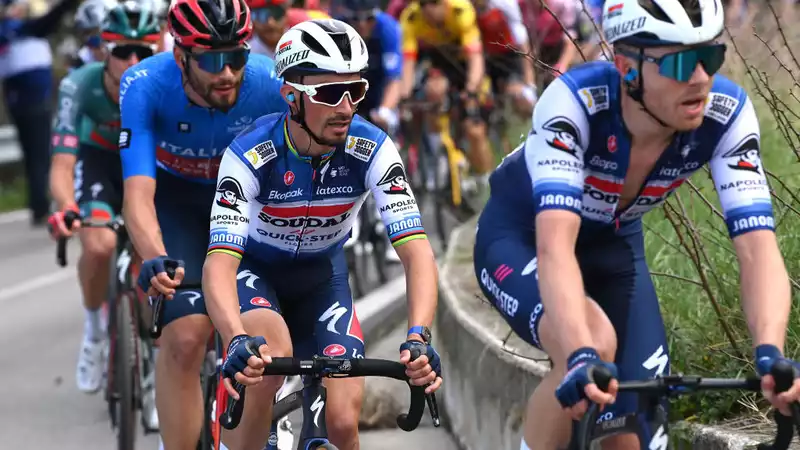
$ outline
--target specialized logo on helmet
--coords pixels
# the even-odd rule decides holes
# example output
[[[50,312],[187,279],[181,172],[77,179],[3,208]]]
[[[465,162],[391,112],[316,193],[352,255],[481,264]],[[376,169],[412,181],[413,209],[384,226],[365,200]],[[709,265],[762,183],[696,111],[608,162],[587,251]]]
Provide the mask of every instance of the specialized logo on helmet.
[[[605,27],[604,28],[606,39],[611,42],[615,41],[615,40],[630,36],[635,34],[645,26],[647,20],[647,16],[643,16],[631,19],[616,25]]]
[[[758,138],[755,134],[751,134],[746,137],[730,151],[722,156],[726,158],[736,158],[736,162],[727,166],[736,170],[748,171],[757,173],[761,173],[760,169],[761,165],[759,153],[760,146]]]
[[[216,191],[220,193],[220,197],[216,200],[216,204],[222,207],[241,213],[237,206],[238,202],[246,203],[241,186],[238,181],[231,177],[227,176],[220,181]]]
[[[546,139],[550,147],[567,153],[578,159],[577,150],[580,146],[580,140],[578,132],[578,128],[572,121],[565,117],[560,116],[552,119],[543,125],[543,129],[554,133]]]
[[[283,72],[286,68],[296,64],[303,61],[307,59],[310,53],[310,50],[302,50],[297,52],[289,54],[276,62],[276,70],[279,74]]]
[[[408,196],[408,191],[407,178],[402,166],[400,163],[393,163],[384,174],[380,181],[376,185],[384,187],[384,192],[388,194],[402,194]]]

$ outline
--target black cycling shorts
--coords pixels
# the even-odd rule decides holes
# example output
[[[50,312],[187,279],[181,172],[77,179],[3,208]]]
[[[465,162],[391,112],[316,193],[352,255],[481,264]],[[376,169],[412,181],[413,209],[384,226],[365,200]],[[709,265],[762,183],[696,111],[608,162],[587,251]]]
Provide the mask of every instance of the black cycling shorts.
[[[83,144],[79,147],[74,173],[75,200],[78,204],[83,217],[88,217],[99,220],[109,220],[121,213],[123,194],[123,186],[121,162],[119,153],[106,150]]]

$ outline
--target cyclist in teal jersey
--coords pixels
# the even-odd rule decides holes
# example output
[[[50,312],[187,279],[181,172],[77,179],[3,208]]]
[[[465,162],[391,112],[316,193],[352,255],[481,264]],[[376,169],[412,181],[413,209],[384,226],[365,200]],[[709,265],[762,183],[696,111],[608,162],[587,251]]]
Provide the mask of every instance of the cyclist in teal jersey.
[[[66,228],[63,218],[66,211],[79,211],[83,217],[108,221],[122,210],[122,174],[117,144],[120,128],[118,97],[120,80],[125,70],[153,54],[160,31],[158,20],[153,13],[152,5],[148,0],[140,2],[127,1],[112,8],[101,28],[102,43],[108,51],[105,61],[89,63],[74,71],[61,81],[58,102],[59,107],[52,133],[52,160],[50,176],[50,189],[58,211],[50,216],[50,222],[54,238],[72,235],[74,231]],[[86,311],[84,336],[79,355],[76,379],[78,387],[83,392],[95,392],[100,388],[103,372],[102,354],[104,339],[99,312],[105,299],[108,286],[110,261],[116,248],[116,237],[113,231],[103,228],[89,228],[79,231],[82,249],[78,270]]]

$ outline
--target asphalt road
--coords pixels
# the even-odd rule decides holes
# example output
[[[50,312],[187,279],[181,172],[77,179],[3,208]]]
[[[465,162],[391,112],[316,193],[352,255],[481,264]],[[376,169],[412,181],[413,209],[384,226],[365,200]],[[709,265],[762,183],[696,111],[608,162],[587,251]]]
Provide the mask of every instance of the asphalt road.
[[[82,334],[83,315],[74,262],[80,252],[76,240],[69,245],[70,266],[60,269],[55,263],[55,244],[47,237],[44,229],[31,229],[26,215],[0,216],[0,320],[0,350],[5,357],[0,374],[0,395],[3,419],[0,423],[1,448],[13,449],[107,450],[115,448],[115,437],[110,425],[102,394],[92,396],[79,393],[75,386],[75,365]],[[384,450],[407,448],[418,444],[420,448],[455,449],[450,439],[443,430],[424,428],[414,433],[391,430],[371,431],[362,433],[362,448],[366,450],[377,448]],[[140,436],[137,442],[137,450],[157,450],[157,435]],[[390,270],[394,274],[402,274],[402,266],[396,265]],[[396,347],[396,336],[391,342],[392,348]],[[294,429],[299,431],[301,423],[296,423]]]

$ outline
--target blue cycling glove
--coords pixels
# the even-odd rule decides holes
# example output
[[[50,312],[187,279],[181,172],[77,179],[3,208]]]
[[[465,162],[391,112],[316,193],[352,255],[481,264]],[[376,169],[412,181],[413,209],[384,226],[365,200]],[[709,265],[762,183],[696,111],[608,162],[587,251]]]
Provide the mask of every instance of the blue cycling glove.
[[[413,356],[413,349],[418,349],[419,353],[419,356],[426,355],[429,361],[429,364],[438,377],[442,377],[443,378],[441,370],[441,361],[438,354],[432,345],[416,340],[409,340],[400,345],[400,351],[408,350],[412,352]]]
[[[251,352],[248,347],[257,349],[262,345],[266,345],[266,339],[262,336],[252,337],[245,334],[234,336],[228,347],[226,357],[221,368],[224,377],[235,380],[234,375],[239,372],[243,372],[248,365],[247,361],[252,355],[260,358],[260,354]]]
[[[150,280],[158,274],[166,271],[165,264],[170,264],[174,267],[184,267],[184,261],[172,259],[165,255],[163,255],[143,262],[138,279],[138,286],[145,292],[147,292],[151,286]]]
[[[556,389],[555,394],[560,404],[565,408],[571,407],[586,398],[585,391],[587,385],[595,383],[594,378],[594,371],[599,367],[603,367],[609,371],[613,378],[617,378],[618,372],[615,364],[602,361],[594,348],[584,347],[578,349],[570,355],[567,361],[567,372],[563,380]]]
[[[763,376],[771,373],[772,368],[775,363],[781,360],[785,360],[794,367],[795,377],[798,377],[798,364],[795,362],[784,357],[781,351],[776,346],[769,344],[763,344],[756,347],[755,352],[755,365],[757,373],[761,376]]]

